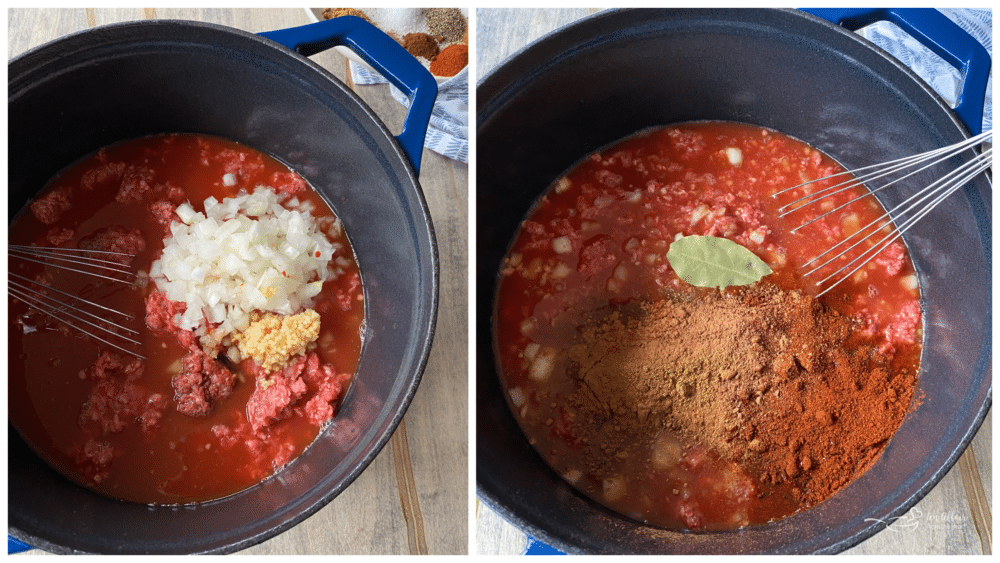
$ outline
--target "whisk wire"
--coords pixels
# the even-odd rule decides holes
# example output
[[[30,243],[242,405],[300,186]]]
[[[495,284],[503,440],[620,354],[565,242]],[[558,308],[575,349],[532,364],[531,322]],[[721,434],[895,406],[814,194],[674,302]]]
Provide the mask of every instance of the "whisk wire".
[[[855,263],[861,262],[841,278],[837,283],[852,276],[870,260],[876,256],[949,196],[989,167],[989,159],[992,154],[992,148],[982,153],[986,159],[981,161],[971,161],[967,163],[975,166],[962,166],[971,170],[957,170],[935,183],[940,183],[947,178],[951,178],[950,183],[931,190],[930,186],[917,194],[930,190],[924,197],[910,205],[900,213],[904,214],[931,196],[935,198],[898,226],[895,230],[888,234],[863,253],[847,263],[840,269],[820,280],[817,285],[821,286]],[[886,225],[891,224],[891,219],[836,256],[817,266],[804,275],[809,276],[865,241],[867,237],[881,230]],[[891,214],[887,212],[880,218],[868,224],[857,233],[863,232],[883,218],[887,218]],[[807,265],[850,239],[849,237],[810,261]],[[821,295],[837,284],[835,283],[819,294]],[[933,194],[945,190],[935,197]],[[961,175],[953,178],[957,174]]]
[[[871,165],[849,171],[845,171],[808,181],[775,193],[774,197],[810,184],[850,174],[850,179],[806,195],[779,208],[779,216],[783,217],[811,203],[850,189],[868,184],[914,165],[931,160],[926,165],[870,191],[870,193],[876,193],[943,161],[975,145],[990,139],[993,131],[987,131],[974,137],[947,147],[936,149],[913,156],[909,156],[879,164]],[[824,213],[792,229],[792,233],[803,227],[845,207],[870,194],[864,194]],[[875,169],[876,170],[859,176],[858,172]]]
[[[132,255],[125,253],[109,251],[96,251],[8,245],[10,256],[26,261],[93,276],[121,283],[132,283],[132,272],[116,262],[86,255],[94,253],[110,256],[124,256],[131,257]],[[108,275],[98,272],[73,267],[65,264],[85,266],[106,272],[112,272],[124,275],[125,279]]]
[[[8,270],[8,294],[20,300],[27,306],[97,341],[123,352],[144,359],[144,356],[126,347],[127,343],[140,347],[139,331],[104,317],[112,315],[123,319],[134,320],[132,316],[126,313],[36,281]],[[121,263],[93,255],[108,257],[123,256],[131,258],[130,254],[111,251],[87,250],[8,245],[8,253],[10,257],[59,269],[81,273],[92,277],[132,285],[135,275]],[[66,298],[65,300],[49,295],[50,292]]]
[[[82,302],[82,303],[128,319],[132,320],[133,316],[118,310],[108,307],[96,303],[71,294],[53,287],[45,286],[45,291],[50,291],[58,293],[77,302]],[[37,283],[28,278],[9,271],[9,276],[14,277],[29,283]],[[10,284],[25,290],[40,293],[21,284],[16,282],[9,282]],[[125,328],[131,332],[137,332],[130,329]]]
[[[859,236],[857,241],[830,258],[815,266],[803,275],[807,277],[824,268],[862,244],[893,223],[892,217],[903,217],[913,212],[908,218],[862,253],[819,281],[816,285],[821,286],[837,276],[842,276],[818,294],[822,295],[844,280],[849,278],[950,195],[992,166],[992,147],[984,149],[969,160],[904,200],[888,211],[805,263],[806,268]],[[815,217],[792,229],[794,232],[861,199],[886,188],[944,161],[961,152],[992,139],[991,130],[956,144],[920,154],[831,175],[794,186],[778,192],[774,196],[814,183],[850,174],[850,179],[806,195],[779,208],[779,215],[782,217],[838,193],[861,186],[914,166],[923,165],[919,168],[856,197]]]
[[[106,320],[82,309],[45,296],[18,283],[9,281],[8,292],[21,300],[28,306],[94,339],[110,346],[120,351],[145,359],[142,355],[137,353],[99,335],[104,334],[116,337],[135,345],[142,345],[139,341],[114,331],[106,326],[84,318],[89,317],[111,325],[130,334],[139,334],[134,330]],[[97,329],[98,334],[91,330],[75,324],[70,319],[74,320]],[[84,300],[88,305],[96,305],[91,302]],[[74,314],[76,312],[82,315]]]
[[[989,166],[989,157],[992,153],[992,148],[987,151],[983,160],[973,160],[966,163],[901,202],[891,210],[885,212],[880,216],[830,248],[806,262],[804,266],[809,265],[843,245],[858,235],[867,231],[877,222],[886,221],[876,229],[872,229],[871,233],[839,254],[810,270],[806,275],[813,273],[855,247],[862,242],[869,236],[891,223],[891,216],[901,217],[939,191],[946,190],[945,195],[949,195]],[[915,217],[919,218],[924,216],[927,212],[944,199],[939,197]],[[900,229],[914,221],[912,217],[898,227]],[[851,200],[853,202],[867,196],[867,194]]]

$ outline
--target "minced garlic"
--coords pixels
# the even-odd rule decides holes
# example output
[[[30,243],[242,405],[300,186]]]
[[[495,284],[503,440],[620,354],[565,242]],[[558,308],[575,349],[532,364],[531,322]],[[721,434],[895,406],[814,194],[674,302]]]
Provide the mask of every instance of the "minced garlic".
[[[306,352],[310,344],[316,341],[319,335],[320,323],[319,314],[310,309],[296,315],[286,316],[268,313],[253,321],[246,330],[238,334],[234,339],[243,357],[253,358],[264,370],[272,371],[286,367],[291,358]]]

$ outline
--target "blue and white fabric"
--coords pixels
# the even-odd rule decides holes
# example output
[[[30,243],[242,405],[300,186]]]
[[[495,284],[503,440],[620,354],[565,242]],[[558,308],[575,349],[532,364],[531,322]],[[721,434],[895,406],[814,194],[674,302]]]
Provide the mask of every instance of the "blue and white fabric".
[[[885,22],[879,22],[859,30],[861,35],[899,60],[922,78],[953,107],[956,105],[961,81],[960,72],[907,34],[894,24]],[[992,57],[992,9],[939,9],[942,13],[971,35],[983,45]],[[983,132],[992,129],[991,109],[992,87],[992,71],[991,71],[987,90],[982,127]]]
[[[468,96],[468,66],[460,73],[438,85],[438,95],[433,109],[424,144],[425,147],[444,156],[468,164],[469,151],[468,124],[469,109]],[[387,83],[382,76],[351,60],[350,67],[352,79],[356,85]],[[390,85],[391,92],[394,98],[408,108],[410,104],[409,98],[394,86]]]

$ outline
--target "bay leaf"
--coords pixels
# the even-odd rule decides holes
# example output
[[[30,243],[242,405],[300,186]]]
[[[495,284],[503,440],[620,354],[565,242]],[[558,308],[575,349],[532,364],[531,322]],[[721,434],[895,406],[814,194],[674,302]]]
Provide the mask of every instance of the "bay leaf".
[[[771,268],[751,251],[735,242],[719,237],[692,235],[678,239],[671,244],[667,254],[668,262],[682,280],[699,287],[724,287],[738,285],[748,285],[773,272]]]

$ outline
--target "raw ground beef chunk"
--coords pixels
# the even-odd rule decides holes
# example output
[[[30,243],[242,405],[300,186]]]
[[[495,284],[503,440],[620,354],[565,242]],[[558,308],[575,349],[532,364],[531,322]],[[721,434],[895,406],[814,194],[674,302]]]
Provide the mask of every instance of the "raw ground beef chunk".
[[[252,427],[255,432],[267,427],[274,422],[291,416],[291,406],[307,393],[308,387],[302,376],[305,365],[305,356],[300,356],[285,368],[274,372],[267,378],[258,379],[257,387],[247,403],[246,413]]]
[[[49,225],[55,223],[63,213],[72,207],[70,199],[70,188],[65,187],[63,188],[55,189],[44,196],[31,202],[30,208],[35,217],[43,223]]]
[[[320,426],[331,420],[335,413],[334,405],[340,397],[350,378],[350,374],[337,373],[331,365],[321,363],[316,352],[296,357],[285,369],[275,371],[264,377],[258,377],[257,387],[247,403],[247,416],[255,433],[276,422],[292,416],[298,409],[297,403],[307,395],[311,395],[304,405],[304,414],[312,424]]]
[[[187,307],[185,303],[173,301],[167,298],[166,294],[161,291],[155,291],[146,298],[146,325],[156,334],[172,334],[183,347],[190,350],[198,349],[194,333],[190,331],[183,330],[176,326],[173,320],[175,316],[184,313]]]
[[[174,398],[178,412],[190,416],[203,416],[209,413],[217,401],[230,397],[237,377],[217,361],[203,352],[195,350],[188,353],[182,360],[182,372],[173,378],[172,383],[175,393]]]

